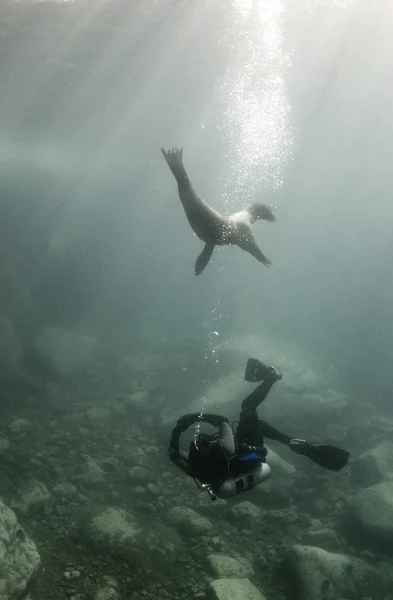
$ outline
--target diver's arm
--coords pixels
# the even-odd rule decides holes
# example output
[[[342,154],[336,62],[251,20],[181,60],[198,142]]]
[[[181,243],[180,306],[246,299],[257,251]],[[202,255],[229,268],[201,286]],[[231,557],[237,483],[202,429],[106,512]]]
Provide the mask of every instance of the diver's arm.
[[[228,422],[228,418],[218,415],[212,414],[190,413],[192,414],[187,414],[178,419],[177,423],[172,432],[170,447],[172,446],[175,450],[179,451],[179,441],[180,435],[184,432],[193,424],[200,421],[210,423],[214,428],[219,428],[223,422]]]
[[[170,446],[168,450],[169,457],[171,461],[187,475],[191,476],[191,474],[189,468],[188,460],[186,456],[183,452],[179,451],[176,451]]]
[[[266,421],[262,419],[259,419],[259,425],[262,435],[270,439],[275,440],[288,446],[292,438],[289,436],[279,431],[273,427]]]

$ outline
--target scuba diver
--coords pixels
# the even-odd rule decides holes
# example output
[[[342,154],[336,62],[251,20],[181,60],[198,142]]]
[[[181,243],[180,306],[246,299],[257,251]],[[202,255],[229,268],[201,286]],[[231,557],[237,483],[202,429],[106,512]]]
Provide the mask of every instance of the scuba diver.
[[[212,500],[219,498],[226,499],[246,491],[267,480],[272,473],[266,461],[267,450],[264,446],[264,437],[281,442],[289,447],[293,452],[305,456],[322,467],[334,471],[339,471],[348,463],[349,452],[331,445],[318,443],[312,444],[300,439],[293,438],[277,430],[264,420],[260,419],[257,414],[257,407],[263,402],[274,383],[282,379],[282,373],[272,366],[267,366],[257,359],[251,358],[247,362],[244,379],[249,382],[261,382],[253,392],[243,400],[237,428],[235,434],[227,418],[219,415],[195,413],[182,416],[178,421],[172,432],[168,451],[171,461],[186,474],[194,479],[198,486],[207,491]],[[206,422],[219,430],[211,435],[200,432],[190,444],[188,455],[179,449],[180,435],[196,422]]]

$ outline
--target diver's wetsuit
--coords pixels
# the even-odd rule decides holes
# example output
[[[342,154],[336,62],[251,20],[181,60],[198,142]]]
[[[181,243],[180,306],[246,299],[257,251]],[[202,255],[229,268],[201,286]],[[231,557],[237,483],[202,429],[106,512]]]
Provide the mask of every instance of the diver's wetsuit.
[[[281,442],[288,445],[291,439],[288,435],[282,433],[273,427],[266,421],[259,418],[256,409],[265,399],[274,383],[283,377],[280,373],[272,368],[265,378],[250,395],[243,400],[237,429],[234,438],[237,455],[245,455],[256,452],[264,462],[267,453],[264,443],[264,437]],[[192,476],[189,467],[187,455],[179,450],[179,441],[180,435],[196,422],[205,422],[219,429],[223,423],[229,423],[227,418],[219,415],[206,413],[193,413],[185,415],[179,419],[172,432],[168,451],[172,461],[187,474]]]
[[[266,421],[258,417],[257,408],[264,401],[275,382],[282,378],[282,374],[273,367],[268,367],[256,359],[249,359],[246,366],[245,380],[251,382],[261,382],[252,393],[243,400],[236,434],[232,430],[227,418],[219,415],[195,413],[182,416],[173,429],[168,449],[169,457],[175,465],[188,475],[201,482],[202,487],[207,489],[212,499],[218,497],[229,498],[258,485],[270,477],[271,472],[266,460],[267,451],[264,445],[264,437],[283,443],[296,453],[307,457],[317,464],[332,471],[340,471],[347,463],[350,453],[331,445],[318,443],[313,445],[303,440],[292,438],[274,428]],[[208,435],[199,433],[190,445],[188,454],[181,451],[179,445],[180,435],[196,422],[206,422],[219,429],[219,433]]]
[[[264,401],[275,382],[281,379],[281,375],[276,370],[276,375],[272,372],[271,376],[266,378],[242,403],[238,426],[236,432],[236,440],[239,444],[244,443],[250,446],[263,447],[264,443],[264,437],[278,441],[285,444],[289,444],[291,437],[280,432],[269,424],[268,422],[258,417],[257,410],[258,406]]]

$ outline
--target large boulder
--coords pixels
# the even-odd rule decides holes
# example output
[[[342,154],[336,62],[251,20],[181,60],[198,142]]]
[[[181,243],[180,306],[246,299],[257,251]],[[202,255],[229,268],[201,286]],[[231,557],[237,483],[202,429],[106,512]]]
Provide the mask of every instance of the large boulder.
[[[1,256],[0,265],[0,287],[1,291],[0,304],[0,311],[3,311],[14,325],[16,335],[23,345],[30,343],[37,331],[38,326],[38,322],[35,303],[31,291],[31,286],[24,276],[3,256]],[[1,234],[1,224],[0,226],[0,236]]]
[[[296,468],[283,458],[269,446],[266,459],[271,469],[271,478],[252,489],[249,493],[251,498],[255,501],[264,505],[264,506],[273,504],[275,506],[279,505],[281,506],[291,504],[294,491],[296,491]]]
[[[168,522],[172,525],[176,526],[180,533],[186,536],[192,537],[209,534],[213,528],[211,521],[208,518],[200,516],[197,512],[190,508],[178,506],[170,508],[167,514]]]
[[[32,480],[27,482],[19,489],[17,493],[11,501],[10,505],[16,512],[25,515],[39,511],[42,513],[50,506],[51,496],[45,484],[36,480]]]
[[[22,347],[16,335],[12,324],[4,314],[0,313],[0,370],[2,377],[6,379],[20,377],[20,369],[19,365],[22,355]]]
[[[104,556],[110,556],[125,562],[135,569],[153,570],[158,577],[160,568],[168,569],[175,559],[175,551],[181,544],[180,538],[169,528],[163,527],[160,523],[147,520],[143,523],[132,513],[123,509],[114,507],[107,507],[90,518],[83,518],[80,527],[82,537],[94,551]]]
[[[0,312],[0,377],[4,385],[18,383],[27,388],[35,388],[38,384],[34,378],[26,369],[23,362],[24,354],[24,350],[21,343],[16,334],[12,323],[4,314]]]
[[[384,482],[363,490],[349,499],[344,514],[344,526],[345,530],[350,537],[356,540],[361,540],[362,546],[369,546],[387,552],[393,553],[393,482]]]
[[[29,538],[24,530],[19,524],[15,513],[0,500],[0,600],[16,600],[20,598],[30,580],[35,574],[40,566],[41,560],[34,542]]]
[[[274,365],[282,371],[284,375],[283,384],[287,390],[297,394],[311,393],[319,390],[327,385],[330,380],[330,375],[328,371],[322,372],[310,358],[302,354],[297,346],[288,342],[265,336],[251,334],[242,337],[232,336],[217,346],[216,353],[220,360],[227,364],[232,371],[236,368],[239,379],[244,379],[244,370],[246,362],[249,357],[256,357],[265,363]]]
[[[209,568],[214,576],[217,578],[240,578],[253,576],[254,572],[252,564],[245,558],[241,557],[235,558],[222,554],[210,554],[207,558]]]
[[[200,411],[202,404],[206,412],[220,412],[231,418],[237,418],[242,400],[253,391],[256,385],[245,382],[244,377],[246,363],[249,357],[255,357],[270,365],[274,365],[283,372],[283,379],[274,386],[261,410],[268,420],[278,424],[282,427],[304,428],[308,421],[312,424],[310,433],[315,434],[315,421],[320,429],[339,418],[339,412],[347,406],[347,397],[333,389],[331,371],[322,369],[311,357],[305,357],[295,345],[259,335],[250,335],[242,337],[230,337],[216,347],[216,356],[219,361],[220,375],[203,393],[205,399],[196,398],[190,407],[191,411]]]
[[[253,585],[249,579],[245,578],[232,579],[230,578],[223,578],[210,582],[210,597],[213,600],[265,600],[265,596]]]
[[[354,481],[363,487],[370,487],[388,480],[393,480],[393,442],[389,439],[386,440],[376,445],[372,448],[366,451],[352,461],[351,466],[351,471]]]
[[[377,595],[381,593],[387,593],[393,581],[391,572],[377,568],[359,559],[336,553],[332,553],[322,549],[310,546],[295,545],[287,551],[284,561],[284,567],[288,585],[295,593],[295,597],[301,600],[321,600],[341,598],[357,598]]]
[[[95,352],[97,348],[97,342],[95,338],[87,335],[59,328],[52,328],[46,327],[35,338],[36,348],[47,361],[50,365],[53,371],[63,376],[71,375],[75,374],[82,369],[95,363]]]
[[[286,342],[282,342],[257,335],[248,335],[243,337],[230,337],[218,345],[215,352],[219,361],[220,371],[220,377],[204,392],[205,402],[205,408],[211,409],[224,406],[230,409],[240,410],[240,401],[253,390],[253,385],[244,381],[245,366],[249,356],[258,358],[267,364],[273,364],[283,372],[285,378],[279,383],[280,395],[284,392],[294,394],[301,394],[318,392],[326,381],[323,375],[310,366],[310,361],[301,355],[297,347]],[[192,407],[200,411],[200,400],[196,399]],[[279,389],[275,387],[273,393]]]
[[[263,517],[263,511],[258,506],[247,500],[236,503],[229,508],[228,515],[229,520],[235,524],[239,529],[257,532],[260,527]]]

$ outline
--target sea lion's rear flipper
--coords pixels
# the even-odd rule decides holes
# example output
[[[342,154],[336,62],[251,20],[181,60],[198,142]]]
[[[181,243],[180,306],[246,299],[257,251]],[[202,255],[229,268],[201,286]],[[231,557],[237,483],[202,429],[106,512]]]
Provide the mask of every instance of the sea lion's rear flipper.
[[[212,244],[206,243],[204,248],[200,255],[198,257],[195,264],[195,274],[198,275],[204,270],[208,263],[212,255],[214,248],[214,244]]]
[[[186,181],[188,178],[183,163],[183,148],[174,148],[166,151],[161,147],[161,151],[172,173],[179,184]]]

